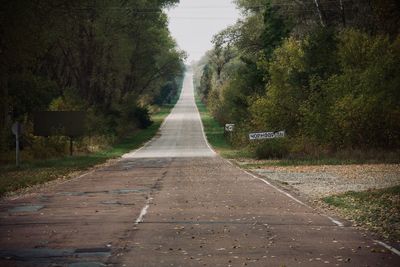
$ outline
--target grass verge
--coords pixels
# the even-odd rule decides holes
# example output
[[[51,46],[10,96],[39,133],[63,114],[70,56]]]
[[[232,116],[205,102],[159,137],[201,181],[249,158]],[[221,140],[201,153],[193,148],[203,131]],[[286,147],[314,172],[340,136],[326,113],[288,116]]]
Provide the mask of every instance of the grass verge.
[[[361,192],[355,192],[351,191],[343,194],[331,196],[323,198],[323,201],[329,205],[334,207],[340,213],[357,224],[382,235],[386,238],[393,240],[400,240],[400,186],[390,187],[391,188],[370,190]]]
[[[223,157],[227,158],[231,158],[250,157],[251,155],[245,150],[241,150],[233,148],[225,137],[224,134],[224,127],[219,124],[212,116],[208,111],[205,105],[201,101],[197,96],[196,98],[196,104],[200,113],[201,118],[204,128],[205,134],[209,143],[213,148],[215,150]]]
[[[141,146],[155,135],[164,119],[171,111],[173,105],[161,107],[159,112],[155,113],[152,117],[154,123],[146,129],[140,130],[133,135],[126,138],[112,148],[108,150],[103,151],[86,155],[75,156],[28,162],[23,162],[18,168],[13,165],[8,165],[0,166],[0,196],[3,196],[9,192],[54,180],[58,178],[67,176],[73,172],[86,170],[98,164],[104,163],[110,159],[119,157],[124,154]]]

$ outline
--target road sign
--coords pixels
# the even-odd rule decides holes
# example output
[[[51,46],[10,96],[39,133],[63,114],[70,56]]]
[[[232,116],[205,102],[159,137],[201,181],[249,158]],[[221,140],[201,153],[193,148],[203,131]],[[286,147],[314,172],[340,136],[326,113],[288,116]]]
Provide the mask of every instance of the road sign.
[[[228,132],[233,132],[234,130],[235,124],[226,124],[225,127],[225,131]]]
[[[86,112],[82,111],[44,111],[40,112],[34,112],[34,135],[39,136],[62,136],[77,137],[85,135]]]
[[[23,127],[21,123],[17,122],[16,122],[12,125],[11,129],[13,134],[17,136],[21,135],[23,132]]]
[[[279,131],[277,132],[268,132],[250,133],[249,135],[249,139],[252,140],[269,139],[280,138],[284,138],[285,136],[285,131]]]
[[[23,131],[22,123],[16,122],[12,125],[11,129],[13,133],[15,136],[16,140],[15,144],[16,150],[16,164],[17,168],[19,166],[20,156],[20,145],[19,138]]]

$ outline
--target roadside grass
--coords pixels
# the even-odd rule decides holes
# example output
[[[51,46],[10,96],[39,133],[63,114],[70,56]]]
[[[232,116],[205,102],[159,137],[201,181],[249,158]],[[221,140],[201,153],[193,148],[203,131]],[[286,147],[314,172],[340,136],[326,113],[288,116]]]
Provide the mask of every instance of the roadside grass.
[[[86,170],[96,165],[104,163],[108,160],[119,157],[130,151],[138,148],[155,136],[164,119],[171,111],[173,105],[162,106],[158,112],[152,115],[153,124],[146,129],[140,130],[134,134],[126,138],[114,146],[110,149],[95,153],[85,155],[81,155],[43,160],[29,161],[23,162],[18,168],[13,165],[6,165],[0,166],[0,197],[8,193],[35,185],[40,184],[63,177],[67,176],[74,172]]]
[[[251,157],[251,155],[248,151],[244,150],[236,149],[230,145],[228,141],[224,134],[224,126],[221,126],[212,116],[208,111],[206,107],[197,96],[195,98],[198,109],[200,113],[201,118],[204,128],[205,134],[209,143],[222,157],[227,158],[236,158]]]
[[[353,221],[357,224],[382,235],[386,238],[393,240],[400,240],[400,185],[383,189],[377,189],[360,192],[356,192],[350,191],[342,194],[326,197],[322,199],[325,203],[335,208],[342,215]]]

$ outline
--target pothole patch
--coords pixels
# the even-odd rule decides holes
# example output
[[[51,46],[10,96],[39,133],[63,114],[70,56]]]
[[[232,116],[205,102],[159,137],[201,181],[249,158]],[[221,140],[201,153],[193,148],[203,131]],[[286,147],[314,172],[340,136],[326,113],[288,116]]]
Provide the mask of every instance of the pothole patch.
[[[44,205],[24,205],[20,206],[17,206],[12,208],[7,211],[11,213],[28,212],[36,212],[44,208]]]

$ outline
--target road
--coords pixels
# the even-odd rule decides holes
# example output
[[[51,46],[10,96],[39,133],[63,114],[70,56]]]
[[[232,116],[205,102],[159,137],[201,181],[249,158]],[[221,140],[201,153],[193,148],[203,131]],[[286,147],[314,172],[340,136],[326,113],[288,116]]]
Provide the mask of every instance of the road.
[[[205,141],[199,116],[194,102],[192,80],[190,72],[185,79],[181,98],[163,125],[158,136],[141,149],[125,155],[122,159],[64,183],[56,184],[36,193],[2,201],[0,205],[0,266],[213,266],[399,266],[400,258],[372,240],[370,236],[355,229],[345,222],[319,213],[301,201],[264,180],[242,170],[216,155]]]

